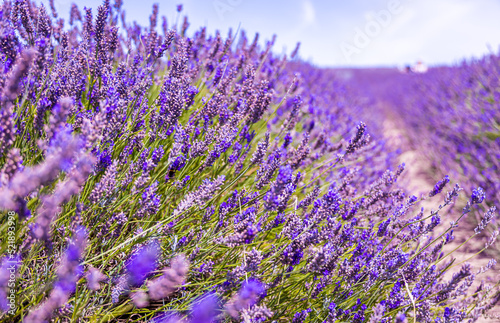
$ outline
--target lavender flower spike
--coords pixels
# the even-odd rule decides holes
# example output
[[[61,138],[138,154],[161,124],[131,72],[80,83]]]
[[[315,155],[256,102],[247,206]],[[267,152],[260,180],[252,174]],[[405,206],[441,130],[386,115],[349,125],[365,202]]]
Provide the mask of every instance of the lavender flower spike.
[[[259,142],[256,150],[252,156],[251,160],[250,161],[251,164],[257,164],[261,162],[267,151],[269,144],[269,137],[270,137],[269,133],[266,133],[265,138],[261,141]]]
[[[58,278],[54,288],[51,292],[48,299],[44,302],[38,308],[34,310],[25,318],[24,322],[29,323],[33,323],[48,322],[50,319],[54,310],[63,306],[68,300],[70,295],[75,292],[76,284],[82,273],[82,268],[80,264],[80,259],[86,246],[87,232],[84,227],[80,227],[75,231],[75,236],[64,254],[57,272]]]
[[[485,229],[489,222],[490,223],[494,216],[496,211],[496,207],[494,206],[487,211],[481,221],[478,225],[474,230],[476,234],[478,234]]]
[[[99,270],[93,267],[90,267],[86,275],[87,283],[88,288],[95,291],[100,289],[100,282],[105,280],[106,276]]]
[[[217,316],[219,309],[218,301],[218,297],[213,293],[209,293],[204,295],[201,300],[194,305],[192,311],[192,315],[190,323],[208,323],[215,322],[215,317]]]
[[[189,268],[189,263],[183,255],[179,255],[172,260],[170,268],[165,269],[162,276],[152,281],[148,282],[149,295],[153,300],[157,300],[162,299],[166,297],[175,291],[179,286],[183,284],[188,272]]]
[[[153,272],[156,268],[157,264],[156,263],[158,255],[159,249],[158,245],[155,241],[151,244],[143,247],[138,250],[130,259],[126,267],[127,272],[128,276],[128,281],[131,286],[139,286],[143,283],[147,276]]]
[[[447,175],[435,185],[434,189],[429,192],[429,197],[432,197],[440,193],[447,183],[449,183],[450,180],[448,175]]]
[[[481,187],[477,187],[479,188],[473,190],[471,198],[471,203],[474,204],[478,204],[482,203],[486,196],[485,192],[484,191]]]
[[[250,307],[257,303],[258,298],[265,293],[265,286],[259,281],[255,279],[251,279],[244,282],[243,285],[236,295],[230,300],[226,307],[228,314],[234,318],[238,318],[241,311]]]
[[[29,49],[22,52],[21,59],[15,67],[13,72],[9,78],[4,88],[3,101],[14,101],[21,90],[19,85],[22,77],[28,72],[30,66],[33,59],[35,55],[35,49]]]
[[[178,206],[174,212],[175,215],[179,214],[186,210],[195,205],[199,206],[203,206],[206,202],[212,198],[215,192],[219,190],[223,183],[225,178],[222,174],[216,179],[212,181],[205,179],[202,184],[199,186],[198,190],[188,193],[184,199],[180,202]]]

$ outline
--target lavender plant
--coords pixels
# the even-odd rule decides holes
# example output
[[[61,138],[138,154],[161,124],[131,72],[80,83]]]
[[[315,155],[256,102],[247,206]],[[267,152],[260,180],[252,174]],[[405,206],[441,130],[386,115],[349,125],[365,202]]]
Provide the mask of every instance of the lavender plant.
[[[487,193],[482,197],[485,201],[482,213],[498,203],[500,196],[500,183],[498,158],[500,153],[499,124],[500,120],[499,109],[499,87],[498,82],[500,67],[498,54],[489,54],[482,58],[465,61],[455,66],[445,66],[432,68],[426,74],[402,74],[389,71],[366,73],[357,77],[358,86],[362,84],[371,89],[369,96],[388,106],[391,113],[399,117],[402,121],[409,144],[429,161],[429,173],[436,176],[445,176],[449,174],[451,178],[462,183],[467,194],[476,195],[484,189]],[[494,217],[489,234],[498,229],[498,217]],[[476,223],[482,222],[481,212],[475,212],[473,216]],[[462,199],[460,204],[465,205],[468,200]]]
[[[301,321],[316,322],[443,322],[476,321],[500,300],[498,283],[471,289],[474,279],[495,264],[476,273],[469,264],[454,263],[453,253],[444,254],[441,249],[453,239],[453,230],[467,212],[484,202],[482,189],[471,196],[468,210],[452,208],[461,187],[447,187],[448,179],[439,182],[429,196],[444,199],[437,211],[419,209],[420,200],[396,185],[405,165],[396,166],[394,155],[383,142],[369,136],[367,126],[357,118],[370,109],[328,72],[272,53],[273,39],[260,47],[257,36],[250,42],[245,34],[208,35],[205,28],[190,34],[188,21],[171,29],[163,16],[161,33],[157,31],[159,7],[154,5],[149,27],[126,23],[120,1],[106,1],[95,10],[72,5],[69,27],[55,13],[28,0],[4,1],[0,11],[0,56],[2,64],[0,95],[0,199],[2,240],[1,251],[5,256],[0,267],[0,304],[2,321],[46,322],[50,321],[131,322]],[[451,227],[440,223],[440,215],[448,209],[457,216]],[[487,226],[496,210],[491,208],[472,236]],[[14,303],[7,302],[12,275],[15,282]],[[15,262],[14,272],[7,272],[10,260]]]

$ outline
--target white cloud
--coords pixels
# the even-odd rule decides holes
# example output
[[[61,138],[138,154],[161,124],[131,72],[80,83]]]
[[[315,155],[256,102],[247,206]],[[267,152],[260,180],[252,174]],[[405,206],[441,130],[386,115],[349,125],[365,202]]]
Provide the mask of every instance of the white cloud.
[[[302,23],[305,25],[310,25],[315,23],[316,19],[316,14],[315,9],[311,1],[309,0],[304,0],[302,3],[302,12],[303,10],[302,17]]]
[[[352,56],[352,64],[357,65],[394,65],[411,64],[417,60],[422,59],[430,64],[451,63],[458,61],[462,58],[479,57],[487,53],[487,43],[491,43],[495,52],[500,41],[497,31],[500,26],[500,22],[497,18],[500,7],[498,3],[493,4],[491,0],[478,0],[474,2],[465,0],[422,0],[418,1],[404,1],[401,14],[393,16],[390,24],[377,36],[372,38],[370,43],[360,54]],[[364,17],[363,21],[357,21],[357,27],[363,27],[365,22],[374,18],[375,11],[363,11],[358,17]],[[337,60],[341,65],[347,63],[335,52]],[[344,36],[348,41],[353,35]],[[485,11],[485,7],[490,9]]]

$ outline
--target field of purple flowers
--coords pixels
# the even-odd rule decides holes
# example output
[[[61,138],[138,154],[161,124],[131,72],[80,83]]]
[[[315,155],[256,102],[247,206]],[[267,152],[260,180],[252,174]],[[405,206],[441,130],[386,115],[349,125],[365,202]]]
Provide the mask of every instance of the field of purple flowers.
[[[465,62],[460,66],[431,69],[429,73],[419,76],[408,82],[401,82],[406,88],[400,89],[406,94],[400,97],[401,112],[407,115],[407,126],[409,127],[410,141],[427,155],[432,164],[433,171],[442,174],[446,173],[463,183],[469,193],[474,186],[481,186],[488,192],[486,202],[492,206],[500,200],[500,183],[499,179],[500,165],[500,56],[490,55],[478,61]]]
[[[455,261],[455,251],[445,252],[468,213],[482,214],[469,234],[470,238],[490,230],[483,251],[494,244],[498,231],[487,226],[496,216],[495,204],[499,197],[499,63],[497,55],[461,67],[437,69],[419,77],[390,79],[401,95],[391,97],[385,91],[377,91],[407,116],[410,141],[428,154],[442,177],[426,195],[415,196],[397,181],[406,165],[397,163],[398,151],[384,141],[380,114],[332,72],[301,62],[295,49],[288,57],[273,53],[274,39],[261,43],[257,35],[249,40],[244,32],[224,34],[189,30],[188,18],[170,27],[154,5],[149,26],[126,23],[120,2],[105,2],[95,10],[73,6],[68,26],[51,7],[37,6],[29,0],[4,1],[0,8],[0,227],[1,233],[0,306],[2,322],[369,322],[474,322],[484,318],[500,299],[499,283],[476,283],[497,264],[493,258],[486,267],[474,268],[466,261]],[[421,206],[429,198],[440,206],[428,210]],[[440,219],[445,213],[455,220],[448,224]],[[449,178],[466,186],[451,185]]]

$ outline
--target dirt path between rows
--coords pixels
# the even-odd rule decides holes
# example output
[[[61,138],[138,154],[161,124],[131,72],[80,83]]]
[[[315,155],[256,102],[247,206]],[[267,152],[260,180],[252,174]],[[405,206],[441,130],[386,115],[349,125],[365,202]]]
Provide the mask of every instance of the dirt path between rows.
[[[405,124],[403,119],[388,106],[381,106],[379,111],[383,111],[386,117],[383,125],[384,135],[388,143],[392,149],[400,148],[402,152],[399,158],[400,163],[404,162],[406,165],[405,170],[400,181],[401,185],[409,190],[413,195],[420,196],[429,192],[440,178],[436,175],[430,174],[430,163],[423,154],[412,148],[405,131]],[[461,247],[453,253],[455,259],[455,264],[466,262],[470,263],[474,273],[478,271],[481,267],[485,267],[492,257],[484,253],[478,255],[474,255],[484,247],[484,237],[478,236],[473,238],[467,244]],[[445,254],[452,251],[469,238],[474,231],[475,225],[471,218],[465,218],[461,222],[458,228],[454,230],[455,239],[445,247]],[[476,276],[476,280],[473,285],[469,288],[469,292],[473,293],[482,280],[487,284],[493,285],[500,280],[500,264],[497,263],[492,269],[480,275]],[[458,206],[453,206],[454,212],[444,212],[441,216],[441,230],[445,230],[448,223],[453,220],[452,215],[457,216],[459,212]],[[433,209],[435,210],[442,200],[436,197],[432,199],[426,200],[422,202],[421,206],[425,208],[427,214]],[[485,323],[500,322],[500,305],[498,305],[490,311],[490,314],[498,314],[497,318],[488,318],[482,317],[475,322]],[[461,265],[453,267],[453,269],[445,278],[451,279],[453,273],[460,271]]]

